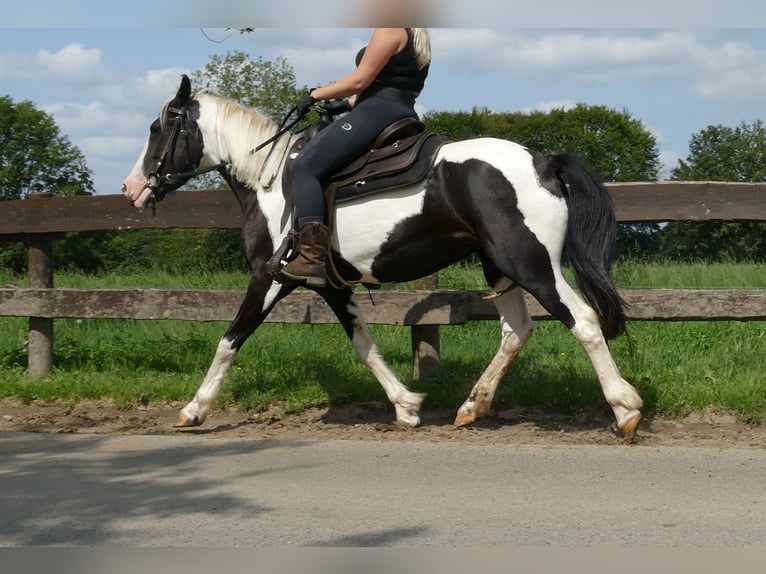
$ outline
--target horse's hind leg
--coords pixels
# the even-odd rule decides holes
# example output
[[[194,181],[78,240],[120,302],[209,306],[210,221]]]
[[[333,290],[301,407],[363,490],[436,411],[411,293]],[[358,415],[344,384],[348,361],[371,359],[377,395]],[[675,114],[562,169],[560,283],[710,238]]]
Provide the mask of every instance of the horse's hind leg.
[[[597,313],[567,282],[560,271],[552,274],[549,280],[539,279],[527,285],[528,292],[533,295],[546,310],[567,326],[586,351],[594,367],[605,398],[615,414],[618,427],[626,437],[632,437],[641,418],[642,401],[636,389],[623,379],[613,359],[603,334]]]
[[[618,427],[627,438],[633,436],[641,419],[641,409],[643,403],[636,389],[623,379],[606,343],[597,314],[593,308],[561,278],[556,287],[560,295],[559,305],[566,305],[574,320],[570,330],[586,351],[594,367],[606,399],[614,413]]]
[[[355,350],[364,365],[368,367],[383,388],[388,398],[395,407],[397,423],[407,426],[416,427],[420,422],[419,410],[425,395],[412,392],[401,382],[385,363],[374,341],[354,295],[351,289],[323,289],[318,291],[335,313],[352,342]]]
[[[470,424],[488,413],[498,385],[515,357],[533,334],[533,323],[529,314],[522,289],[515,287],[503,293],[503,289],[507,289],[513,285],[509,279],[503,278],[494,287],[501,295],[493,300],[500,315],[502,335],[500,347],[490,363],[474,386],[467,399],[458,410],[454,425],[459,426]]]

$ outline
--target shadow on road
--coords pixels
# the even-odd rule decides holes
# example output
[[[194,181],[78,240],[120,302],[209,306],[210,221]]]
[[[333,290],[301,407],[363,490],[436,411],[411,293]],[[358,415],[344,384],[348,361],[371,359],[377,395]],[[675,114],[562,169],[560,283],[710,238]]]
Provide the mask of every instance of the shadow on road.
[[[226,493],[225,481],[217,480],[214,472],[202,474],[196,471],[199,464],[212,465],[220,457],[251,456],[273,445],[267,441],[201,443],[170,441],[167,448],[145,449],[144,437],[133,437],[128,441],[112,442],[98,436],[62,438],[20,434],[0,437],[0,490],[3,494],[0,504],[0,546],[103,545],[117,542],[128,524],[140,529],[141,519],[178,519],[193,526],[196,515],[237,515],[249,517],[269,511],[269,507]],[[243,473],[239,477],[289,470],[284,468],[268,469]],[[120,522],[120,532],[116,526],[117,518]]]

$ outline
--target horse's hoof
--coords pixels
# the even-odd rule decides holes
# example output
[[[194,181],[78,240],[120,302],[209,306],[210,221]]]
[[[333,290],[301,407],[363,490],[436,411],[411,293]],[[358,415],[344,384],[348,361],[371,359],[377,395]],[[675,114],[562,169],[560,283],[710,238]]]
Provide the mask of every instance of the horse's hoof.
[[[635,434],[639,423],[641,420],[641,415],[642,414],[638,413],[625,422],[623,424],[620,429],[624,437],[628,442],[632,442],[635,438]]]
[[[189,417],[182,412],[179,415],[174,428],[185,428],[201,426],[202,422],[198,416]]]
[[[458,412],[454,421],[452,425],[458,428],[472,424],[477,420],[475,415],[462,412]]]

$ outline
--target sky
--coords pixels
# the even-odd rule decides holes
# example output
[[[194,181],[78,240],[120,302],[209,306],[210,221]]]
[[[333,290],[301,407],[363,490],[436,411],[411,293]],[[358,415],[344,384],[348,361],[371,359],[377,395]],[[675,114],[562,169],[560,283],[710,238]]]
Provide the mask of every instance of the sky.
[[[711,125],[731,126],[766,118],[766,4],[760,0],[645,2],[632,4],[594,0],[513,3],[509,0],[416,0],[427,5],[423,23],[430,26],[433,60],[426,87],[418,101],[419,112],[471,110],[474,106],[500,112],[546,110],[584,103],[626,111],[656,135],[666,178],[679,159],[687,157],[689,137]],[[135,162],[160,105],[176,90],[181,75],[202,68],[213,56],[241,50],[255,59],[285,57],[294,69],[298,85],[321,86],[352,71],[356,51],[366,43],[371,32],[366,18],[351,19],[348,0],[261,2],[257,0],[139,0],[107,2],[103,0],[28,0],[23,3],[0,0],[0,94],[16,101],[29,100],[52,116],[64,135],[83,152],[99,194],[116,193]],[[355,0],[353,13],[372,8],[363,3],[376,0]],[[244,35],[227,28],[254,27],[255,31]]]

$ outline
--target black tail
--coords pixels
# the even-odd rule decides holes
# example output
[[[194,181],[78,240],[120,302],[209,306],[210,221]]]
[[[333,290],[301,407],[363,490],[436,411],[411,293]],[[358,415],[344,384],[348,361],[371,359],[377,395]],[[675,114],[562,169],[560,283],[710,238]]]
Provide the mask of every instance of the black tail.
[[[571,154],[560,154],[549,157],[555,170],[563,179],[568,210],[568,227],[563,254],[572,265],[576,280],[586,301],[593,307],[599,318],[604,336],[608,339],[616,338],[625,331],[625,318],[624,303],[615,286],[611,271],[616,239],[616,221],[613,203],[611,197],[599,178],[579,157]]]

